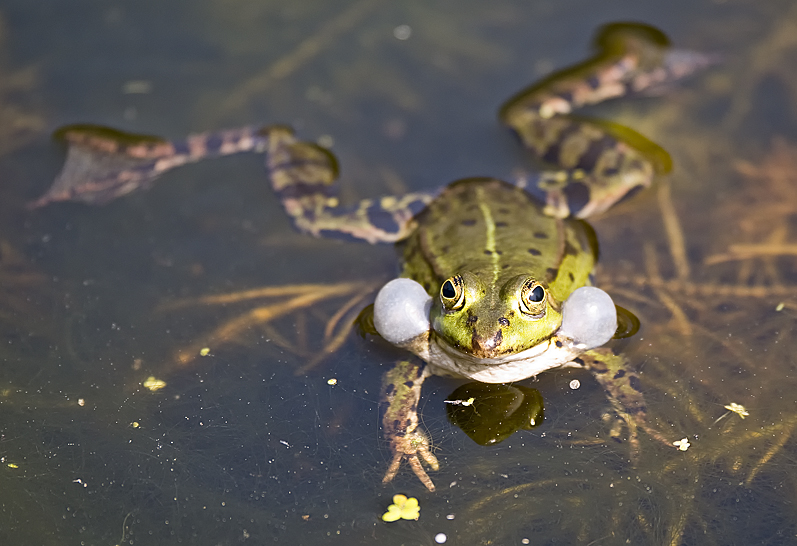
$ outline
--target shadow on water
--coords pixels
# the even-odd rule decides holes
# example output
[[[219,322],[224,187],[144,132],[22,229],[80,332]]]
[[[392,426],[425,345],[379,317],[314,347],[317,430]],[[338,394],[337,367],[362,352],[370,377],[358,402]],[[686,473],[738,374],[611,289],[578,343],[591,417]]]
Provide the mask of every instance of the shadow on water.
[[[86,0],[36,11],[31,3],[9,2],[0,12],[0,440],[0,542],[6,544],[214,544],[253,543],[430,544],[443,532],[451,544],[791,544],[797,531],[792,502],[795,486],[794,349],[797,235],[797,80],[793,71],[797,12],[790,2],[691,2],[681,10],[671,2],[616,2],[596,10],[589,2],[393,3],[376,0],[328,2],[151,2],[114,6]],[[406,468],[388,488],[380,484],[390,456],[379,438],[379,377],[400,352],[346,328],[379,284],[396,272],[392,248],[311,239],[294,233],[265,182],[259,157],[242,155],[184,167],[151,188],[97,209],[68,203],[28,212],[24,204],[42,194],[62,161],[45,133],[64,123],[100,123],[174,139],[190,132],[261,122],[289,122],[306,137],[334,145],[343,168],[345,199],[429,188],[468,175],[510,176],[514,169],[534,167],[494,122],[496,105],[529,82],[580,59],[596,26],[611,20],[642,20],[664,28],[678,46],[723,54],[723,64],[659,99],[625,101],[595,110],[647,135],[671,152],[676,166],[670,176],[594,221],[603,251],[595,282],[641,319],[641,332],[617,345],[640,371],[650,423],[679,445],[666,447],[641,434],[641,452],[632,462],[624,429],[618,429],[604,394],[591,376],[575,368],[548,372],[529,382],[545,399],[545,422],[491,447],[477,446],[447,422],[444,398],[461,383],[434,377],[425,388],[420,410],[442,468],[433,475],[439,491],[430,495]],[[421,519],[387,524],[380,519],[396,492],[419,498]]]

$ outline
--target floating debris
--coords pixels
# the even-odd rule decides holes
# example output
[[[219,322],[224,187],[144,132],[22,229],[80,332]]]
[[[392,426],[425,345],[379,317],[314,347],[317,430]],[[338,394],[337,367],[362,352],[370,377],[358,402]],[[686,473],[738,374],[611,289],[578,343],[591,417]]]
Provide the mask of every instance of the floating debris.
[[[743,405],[735,403],[731,403],[724,406],[728,411],[735,413],[740,416],[743,420],[745,417],[749,416],[749,413]]]
[[[691,445],[686,437],[682,439],[677,441],[673,441],[673,445],[677,447],[680,451],[687,451]]]
[[[390,522],[396,521],[400,519],[415,520],[419,520],[419,504],[417,499],[413,497],[408,498],[402,494],[393,495],[393,503],[388,507],[388,511],[382,515],[383,521]]]
[[[158,379],[153,376],[149,376],[142,384],[142,386],[151,391],[154,392],[164,388],[167,385],[165,381]]]

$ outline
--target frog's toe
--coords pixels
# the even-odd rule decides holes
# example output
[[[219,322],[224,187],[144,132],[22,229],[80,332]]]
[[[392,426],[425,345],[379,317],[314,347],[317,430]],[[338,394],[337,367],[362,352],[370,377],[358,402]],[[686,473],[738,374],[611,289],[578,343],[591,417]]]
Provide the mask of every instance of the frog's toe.
[[[429,465],[432,470],[439,471],[439,464],[438,460],[434,454],[430,451],[428,445],[423,446],[419,447],[418,451],[421,456],[425,462]]]
[[[417,454],[406,454],[398,451],[395,455],[383,478],[382,483],[387,484],[391,482],[397,474],[403,459],[406,455],[409,464],[414,473],[418,478],[427,488],[431,492],[435,492],[435,486],[431,479],[423,467]],[[439,464],[436,458],[428,449],[419,450],[419,452],[426,463],[434,470],[439,470]]]
[[[399,469],[402,461],[405,457],[416,476],[431,492],[436,488],[421,463],[421,458],[432,470],[439,471],[439,462],[430,449],[428,436],[423,432],[417,430],[408,433],[394,441],[394,456],[382,481],[386,484],[393,480]]]
[[[415,474],[419,479],[427,488],[431,492],[435,492],[435,487],[431,479],[426,472],[422,466],[417,455],[413,455],[408,458],[408,461]]]
[[[608,417],[614,421],[609,432],[609,436],[614,440],[620,443],[627,441],[629,445],[629,456],[632,462],[636,463],[640,452],[639,438],[637,424],[633,417],[623,412],[618,412],[614,415],[607,414]],[[627,439],[623,439],[623,430],[625,427],[628,431],[628,435]]]
[[[392,481],[395,477],[400,467],[401,462],[405,454],[401,452],[396,452],[383,478],[382,483],[386,484]]]

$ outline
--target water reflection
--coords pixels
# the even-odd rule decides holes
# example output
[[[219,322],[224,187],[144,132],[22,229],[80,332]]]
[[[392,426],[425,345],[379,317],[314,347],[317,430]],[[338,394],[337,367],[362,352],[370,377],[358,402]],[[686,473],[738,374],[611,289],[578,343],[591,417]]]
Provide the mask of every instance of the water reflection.
[[[449,395],[445,401],[447,405],[446,410],[449,420],[461,429],[475,442],[480,445],[490,445],[500,443],[519,430],[524,429],[530,430],[541,425],[544,418],[544,407],[542,395],[538,390],[520,385],[488,384],[472,382],[459,387]]]
[[[47,280],[40,301],[32,285],[2,283],[2,311],[15,304],[11,327],[5,322],[0,410],[1,538],[8,544],[159,542],[231,543],[246,540],[310,543],[430,543],[439,531],[452,543],[579,542],[673,544],[750,542],[787,545],[793,537],[794,368],[793,150],[797,136],[791,106],[795,101],[792,71],[794,7],[789,3],[691,3],[686,10],[669,3],[604,7],[600,19],[642,19],[660,24],[695,49],[727,52],[726,63],[706,79],[657,102],[620,106],[619,116],[672,151],[676,167],[669,184],[622,205],[596,224],[604,252],[597,282],[641,318],[642,330],[622,348],[643,376],[650,419],[692,445],[684,452],[645,440],[636,466],[629,465],[625,446],[610,439],[611,417],[600,387],[575,369],[545,375],[532,385],[546,397],[546,421],[533,431],[520,431],[496,447],[478,448],[445,423],[443,396],[453,385],[436,379],[421,410],[442,463],[440,492],[428,496],[409,475],[394,487],[421,500],[421,520],[387,525],[378,520],[395,490],[379,486],[385,456],[377,442],[379,368],[398,354],[354,336],[305,378],[293,374],[313,356],[289,353],[296,332],[307,331],[309,353],[340,303],[282,318],[277,333],[254,331],[246,347],[233,346],[183,369],[169,368],[175,347],[189,346],[219,326],[221,320],[197,310],[153,314],[164,301],[231,293],[265,284],[315,283],[390,276],[391,252],[336,244],[330,248],[293,236],[262,184],[260,165],[244,160],[189,171],[143,196],[97,211],[68,206],[39,216],[23,211],[23,204],[42,192],[57,168],[52,150],[41,144],[2,158],[1,234],[33,277]],[[380,5],[329,40],[317,56],[238,107],[218,109],[223,100],[357,3],[231,5],[220,2],[165,6],[182,24],[158,24],[154,5],[105,11],[90,1],[70,8],[96,26],[62,28],[49,15],[5,7],[15,73],[59,53],[40,79],[49,126],[85,120],[174,135],[210,127],[266,121],[299,121],[310,134],[334,135],[353,197],[415,189],[479,172],[501,175],[522,161],[491,123],[495,103],[549,65],[562,66],[580,54],[597,16],[582,3],[500,3],[449,10],[425,4]],[[122,82],[145,77],[155,82],[149,95],[115,95]],[[135,388],[152,371],[167,369],[166,388],[154,393]],[[73,56],[48,38],[74,35],[76,28],[86,31]],[[97,67],[107,50],[113,43],[118,83]],[[399,41],[391,31],[402,23],[412,27],[411,39]],[[731,403],[743,404],[750,415],[725,415]],[[3,108],[18,103],[16,92],[0,94]]]

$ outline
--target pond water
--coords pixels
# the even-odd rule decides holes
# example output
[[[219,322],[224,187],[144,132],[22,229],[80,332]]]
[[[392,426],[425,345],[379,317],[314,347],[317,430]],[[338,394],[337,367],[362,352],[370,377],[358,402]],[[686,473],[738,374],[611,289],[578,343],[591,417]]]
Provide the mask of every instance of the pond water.
[[[474,2],[229,0],[108,2],[4,1],[0,5],[0,541],[4,544],[433,544],[446,539],[448,544],[793,544],[797,535],[795,449],[797,274],[797,11],[793,2],[576,0]],[[639,454],[610,436],[614,417],[600,386],[584,370],[556,370],[526,382],[545,398],[545,422],[492,447],[478,446],[446,420],[445,397],[462,382],[435,377],[425,384],[420,413],[441,464],[432,494],[405,467],[388,487],[380,482],[391,457],[380,435],[380,377],[403,353],[346,329],[378,285],[396,274],[395,251],[388,246],[314,239],[295,233],[267,184],[260,157],[245,153],[172,170],[152,187],[99,207],[65,202],[30,211],[25,205],[43,194],[63,164],[63,151],[48,136],[63,124],[92,123],[176,139],[193,132],[262,123],[289,123],[304,137],[331,145],[342,166],[344,200],[434,187],[468,175],[507,177],[534,165],[495,119],[504,99],[547,73],[585,58],[595,29],[611,21],[643,21],[663,29],[677,46],[721,55],[721,63],[663,95],[601,105],[588,113],[632,126],[671,152],[675,167],[670,175],[593,222],[602,246],[596,282],[643,322],[639,334],[615,344],[640,372],[651,426],[686,450],[663,445],[641,430]],[[419,498],[420,520],[385,523],[381,518],[396,492]]]

